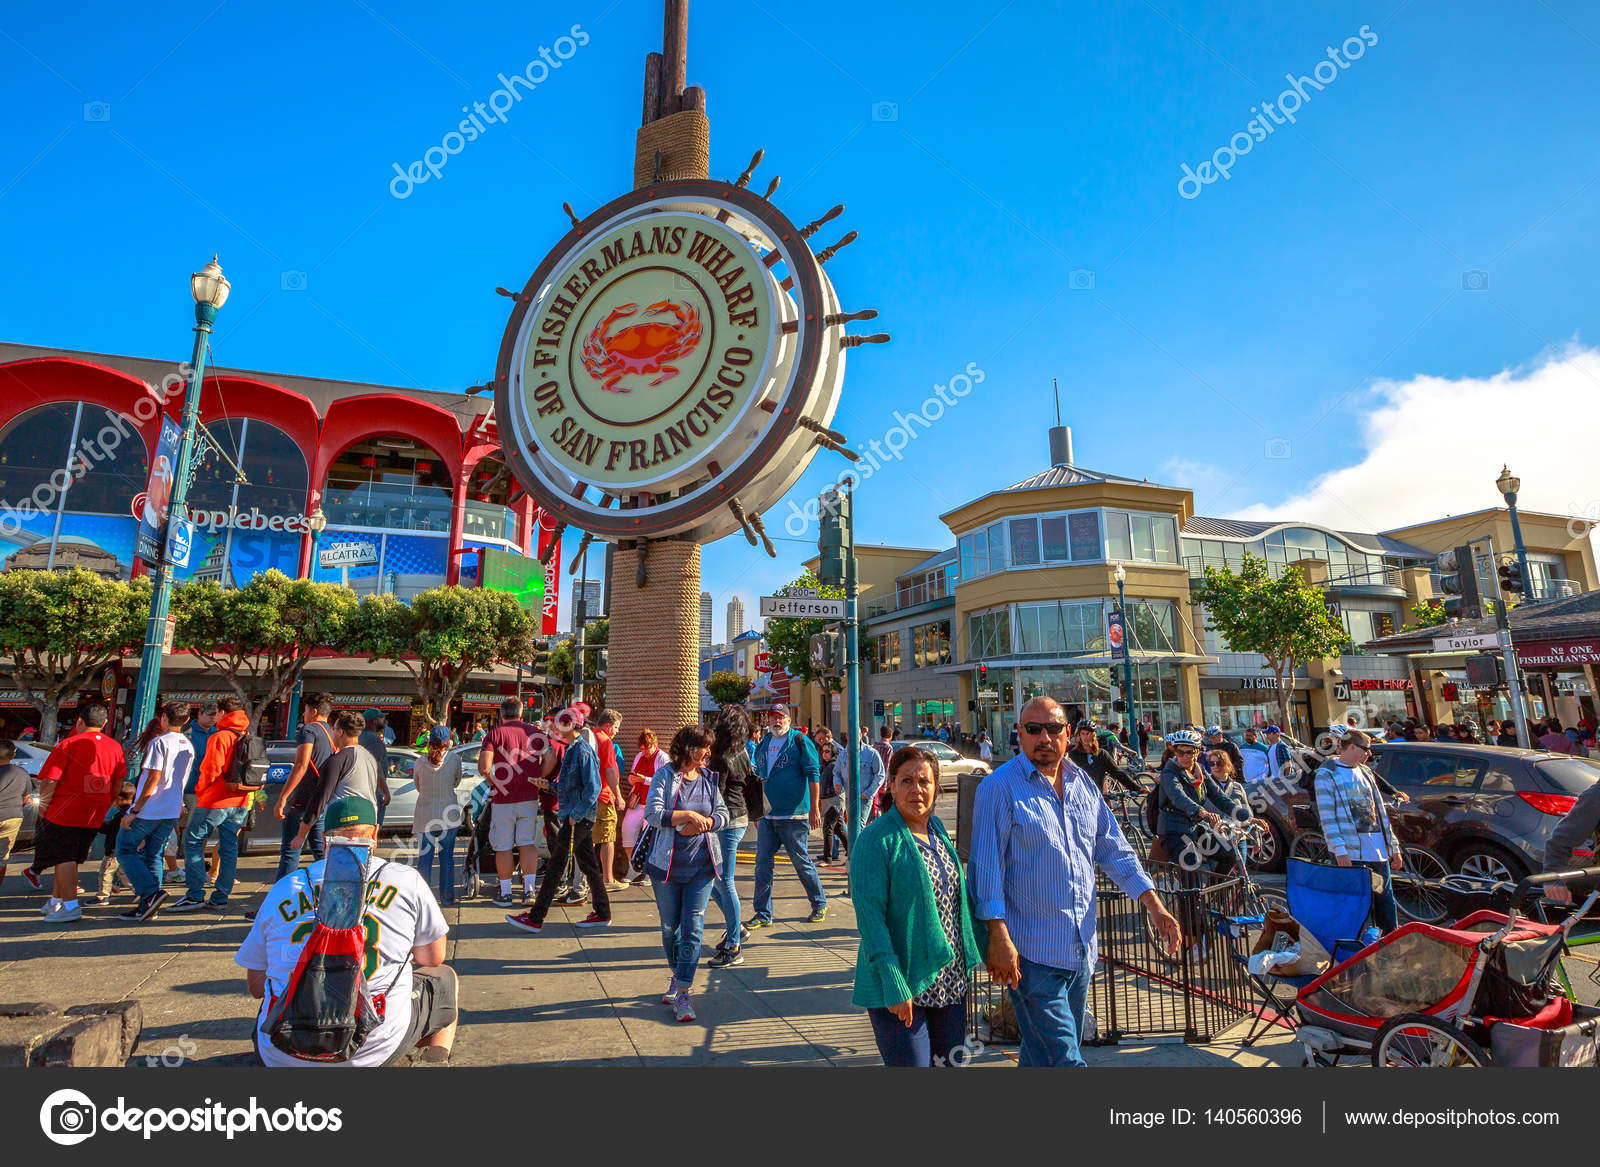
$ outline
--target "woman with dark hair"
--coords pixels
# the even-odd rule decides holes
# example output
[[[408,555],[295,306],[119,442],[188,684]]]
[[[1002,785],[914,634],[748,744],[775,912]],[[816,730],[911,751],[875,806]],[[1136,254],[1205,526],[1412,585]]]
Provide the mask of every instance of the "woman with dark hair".
[[[630,766],[628,776],[629,787],[621,827],[622,842],[629,855],[631,871],[638,872],[629,882],[635,887],[647,881],[648,877],[644,871],[643,856],[634,854],[645,825],[645,806],[651,781],[658,768],[670,764],[667,754],[659,748],[657,737],[653,730],[646,728],[639,733],[637,740],[637,751]]]
[[[714,735],[702,726],[692,725],[679,729],[669,748],[669,765],[658,768],[652,780],[646,807],[646,821],[656,829],[646,866],[654,887],[666,956],[674,975],[661,1003],[673,1005],[678,1022],[696,1019],[689,994],[700,957],[705,910],[712,887],[721,874],[722,861],[715,833],[728,826],[729,818],[717,776],[708,769]]]
[[[135,922],[151,919],[169,895],[161,887],[164,848],[183,809],[183,791],[194,762],[194,748],[183,731],[190,718],[192,705],[185,701],[167,701],[137,739],[136,750],[142,762],[133,803],[121,816],[114,853],[107,856],[107,864],[114,860],[122,868],[139,901],[119,918]]]
[[[721,869],[712,890],[725,919],[725,934],[710,962],[712,969],[744,964],[741,946],[750,933],[742,925],[739,899],[735,883],[737,848],[748,828],[749,783],[754,777],[754,768],[746,748],[750,731],[750,718],[743,704],[731,704],[721,709],[714,726],[711,761],[719,777],[721,793],[728,812],[728,824],[716,832]]]
[[[818,750],[821,776],[822,852],[818,866],[833,866],[834,840],[838,840],[838,853],[842,859],[846,854],[848,847],[847,822],[843,796],[844,792],[837,772],[839,759],[842,755],[834,741],[831,730],[820,726],[812,735]]]
[[[938,761],[927,751],[910,745],[891,755],[887,785],[894,805],[859,832],[849,874],[860,936],[852,1002],[867,1009],[883,1063],[889,1066],[961,1066],[966,1035],[968,971],[983,963],[962,869],[946,828],[932,812],[938,793]]]

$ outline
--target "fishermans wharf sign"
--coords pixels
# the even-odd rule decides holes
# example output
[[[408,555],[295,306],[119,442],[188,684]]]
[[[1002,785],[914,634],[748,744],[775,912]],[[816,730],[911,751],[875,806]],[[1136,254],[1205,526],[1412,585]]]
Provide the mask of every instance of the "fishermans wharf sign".
[[[576,224],[525,284],[506,328],[496,373],[496,414],[505,451],[520,482],[553,518],[604,539],[655,539],[674,535],[705,543],[729,533],[783,496],[809,463],[837,405],[843,378],[845,341],[838,298],[805,240],[817,224],[798,230],[774,205],[739,184],[693,179],[657,183],[619,198]]]

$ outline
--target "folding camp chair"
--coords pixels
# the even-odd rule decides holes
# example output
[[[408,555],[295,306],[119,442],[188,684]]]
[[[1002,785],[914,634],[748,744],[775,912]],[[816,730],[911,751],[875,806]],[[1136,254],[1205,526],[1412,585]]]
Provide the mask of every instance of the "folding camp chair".
[[[1372,873],[1365,867],[1324,866],[1290,858],[1286,865],[1286,892],[1291,916],[1323,946],[1336,964],[1360,950],[1368,942],[1360,937],[1372,910]],[[1266,1007],[1257,1017],[1243,1043],[1248,1048],[1280,1019],[1298,1027],[1291,1007],[1294,996],[1318,974],[1294,976],[1249,973],[1246,968],[1246,976]],[[1246,967],[1249,956],[1235,946],[1231,951],[1232,959]]]

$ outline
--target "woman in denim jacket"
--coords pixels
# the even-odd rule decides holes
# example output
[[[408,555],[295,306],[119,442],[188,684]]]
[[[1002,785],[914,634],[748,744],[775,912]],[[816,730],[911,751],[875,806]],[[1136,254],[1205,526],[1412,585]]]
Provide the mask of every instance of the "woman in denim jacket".
[[[711,890],[720,873],[722,860],[715,833],[728,825],[729,817],[717,774],[706,768],[714,736],[703,726],[693,725],[679,729],[668,750],[670,764],[656,769],[646,801],[646,822],[656,829],[646,866],[656,896],[665,953],[674,976],[661,1003],[674,1006],[677,1021],[686,1022],[696,1019],[689,995],[700,957],[705,910]]]

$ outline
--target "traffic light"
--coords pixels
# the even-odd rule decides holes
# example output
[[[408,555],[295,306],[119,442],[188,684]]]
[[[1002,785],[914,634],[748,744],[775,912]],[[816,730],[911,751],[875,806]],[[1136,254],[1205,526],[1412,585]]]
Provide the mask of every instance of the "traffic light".
[[[1507,596],[1522,595],[1527,591],[1526,582],[1523,576],[1520,563],[1514,558],[1510,558],[1500,564],[1498,568],[1499,587],[1502,594]]]
[[[535,649],[531,662],[531,671],[536,676],[548,676],[549,672],[551,653],[542,641],[540,646]]]
[[[1483,606],[1473,549],[1466,544],[1437,555],[1437,565],[1440,576],[1440,587],[1445,596],[1443,607],[1445,615],[1452,619],[1476,619],[1482,615]]]
[[[853,552],[852,535],[851,491],[831,489],[822,493],[819,498],[819,529],[818,547],[820,559],[818,570],[819,581],[824,585],[841,586],[846,583],[846,561]]]

